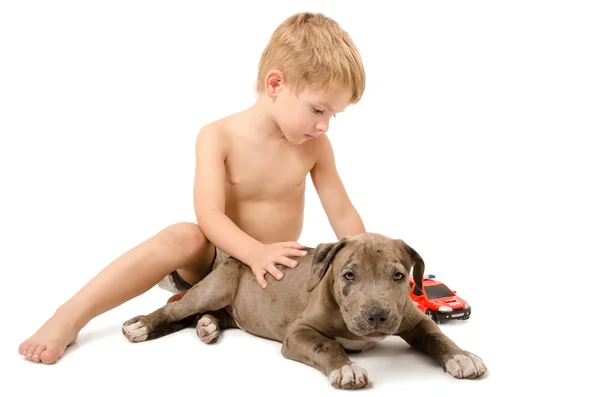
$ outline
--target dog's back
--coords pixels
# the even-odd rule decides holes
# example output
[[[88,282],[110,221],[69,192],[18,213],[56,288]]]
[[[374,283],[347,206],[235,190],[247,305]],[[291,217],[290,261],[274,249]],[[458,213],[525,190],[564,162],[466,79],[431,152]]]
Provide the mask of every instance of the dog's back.
[[[307,305],[309,296],[308,287],[308,282],[311,275],[311,261],[314,252],[314,248],[305,248],[307,255],[293,259],[298,261],[298,266],[292,269],[281,265],[276,266],[284,273],[284,277],[279,281],[267,273],[266,277],[268,285],[266,289],[261,288],[250,268],[245,265],[240,266],[240,262],[234,258],[230,258],[223,262],[216,265],[213,271],[218,272],[223,271],[227,268],[237,268],[239,272],[239,282],[233,304],[227,308],[239,328],[254,335],[282,342],[289,324],[299,316]]]

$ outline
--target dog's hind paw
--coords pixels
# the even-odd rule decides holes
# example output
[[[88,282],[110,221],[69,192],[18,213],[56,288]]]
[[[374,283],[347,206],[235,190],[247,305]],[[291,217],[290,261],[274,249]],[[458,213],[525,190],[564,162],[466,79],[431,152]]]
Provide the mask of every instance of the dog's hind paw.
[[[212,343],[216,341],[220,334],[220,328],[217,319],[213,316],[209,314],[206,314],[201,317],[196,326],[196,332],[201,341],[208,344]]]
[[[337,388],[348,389],[357,389],[365,387],[369,383],[367,371],[360,367],[354,363],[343,366],[334,370],[329,374],[329,378],[331,385]]]
[[[147,339],[149,334],[149,327],[146,320],[145,321],[145,316],[137,316],[125,322],[122,327],[122,331],[126,338],[131,342],[139,342],[143,341]]]
[[[487,368],[481,358],[469,352],[464,351],[453,355],[444,362],[444,369],[454,377],[459,379],[464,378],[476,378],[481,376],[487,372]]]

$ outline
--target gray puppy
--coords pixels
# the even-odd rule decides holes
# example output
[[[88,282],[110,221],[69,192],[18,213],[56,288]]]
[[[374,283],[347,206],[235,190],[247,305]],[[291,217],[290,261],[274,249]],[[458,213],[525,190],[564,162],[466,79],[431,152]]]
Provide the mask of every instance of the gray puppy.
[[[123,333],[132,343],[155,339],[192,325],[197,319],[197,333],[205,343],[215,341],[221,328],[236,327],[257,336],[281,342],[283,356],[309,365],[325,373],[334,387],[350,389],[361,388],[369,384],[367,372],[349,359],[347,352],[363,351],[384,338],[393,335],[401,337],[410,345],[428,354],[455,378],[477,378],[488,371],[480,357],[458,347],[450,338],[443,334],[437,324],[417,309],[409,294],[409,276],[412,269],[417,286],[422,289],[424,263],[420,255],[403,241],[374,233],[344,238],[338,242],[319,244],[315,249],[307,248],[307,255],[297,258],[299,265],[294,269],[278,265],[279,269],[285,274],[282,280],[270,283],[268,289],[261,289],[248,266],[231,257],[215,264],[212,272],[187,292],[181,300],[169,303],[148,315],[134,317],[123,324]]]

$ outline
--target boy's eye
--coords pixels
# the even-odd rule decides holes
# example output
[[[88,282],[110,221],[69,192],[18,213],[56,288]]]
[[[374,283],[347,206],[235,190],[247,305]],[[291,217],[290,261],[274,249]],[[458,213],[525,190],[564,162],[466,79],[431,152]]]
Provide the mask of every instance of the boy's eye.
[[[318,108],[313,107],[313,111],[318,114],[324,114],[324,110],[316,109]]]

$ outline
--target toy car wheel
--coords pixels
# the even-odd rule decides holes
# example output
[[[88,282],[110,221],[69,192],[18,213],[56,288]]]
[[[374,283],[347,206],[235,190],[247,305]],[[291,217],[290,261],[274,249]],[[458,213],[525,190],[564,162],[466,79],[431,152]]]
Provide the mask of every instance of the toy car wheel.
[[[439,324],[440,322],[437,318],[435,314],[429,309],[426,311],[426,315],[432,319],[435,323]]]

